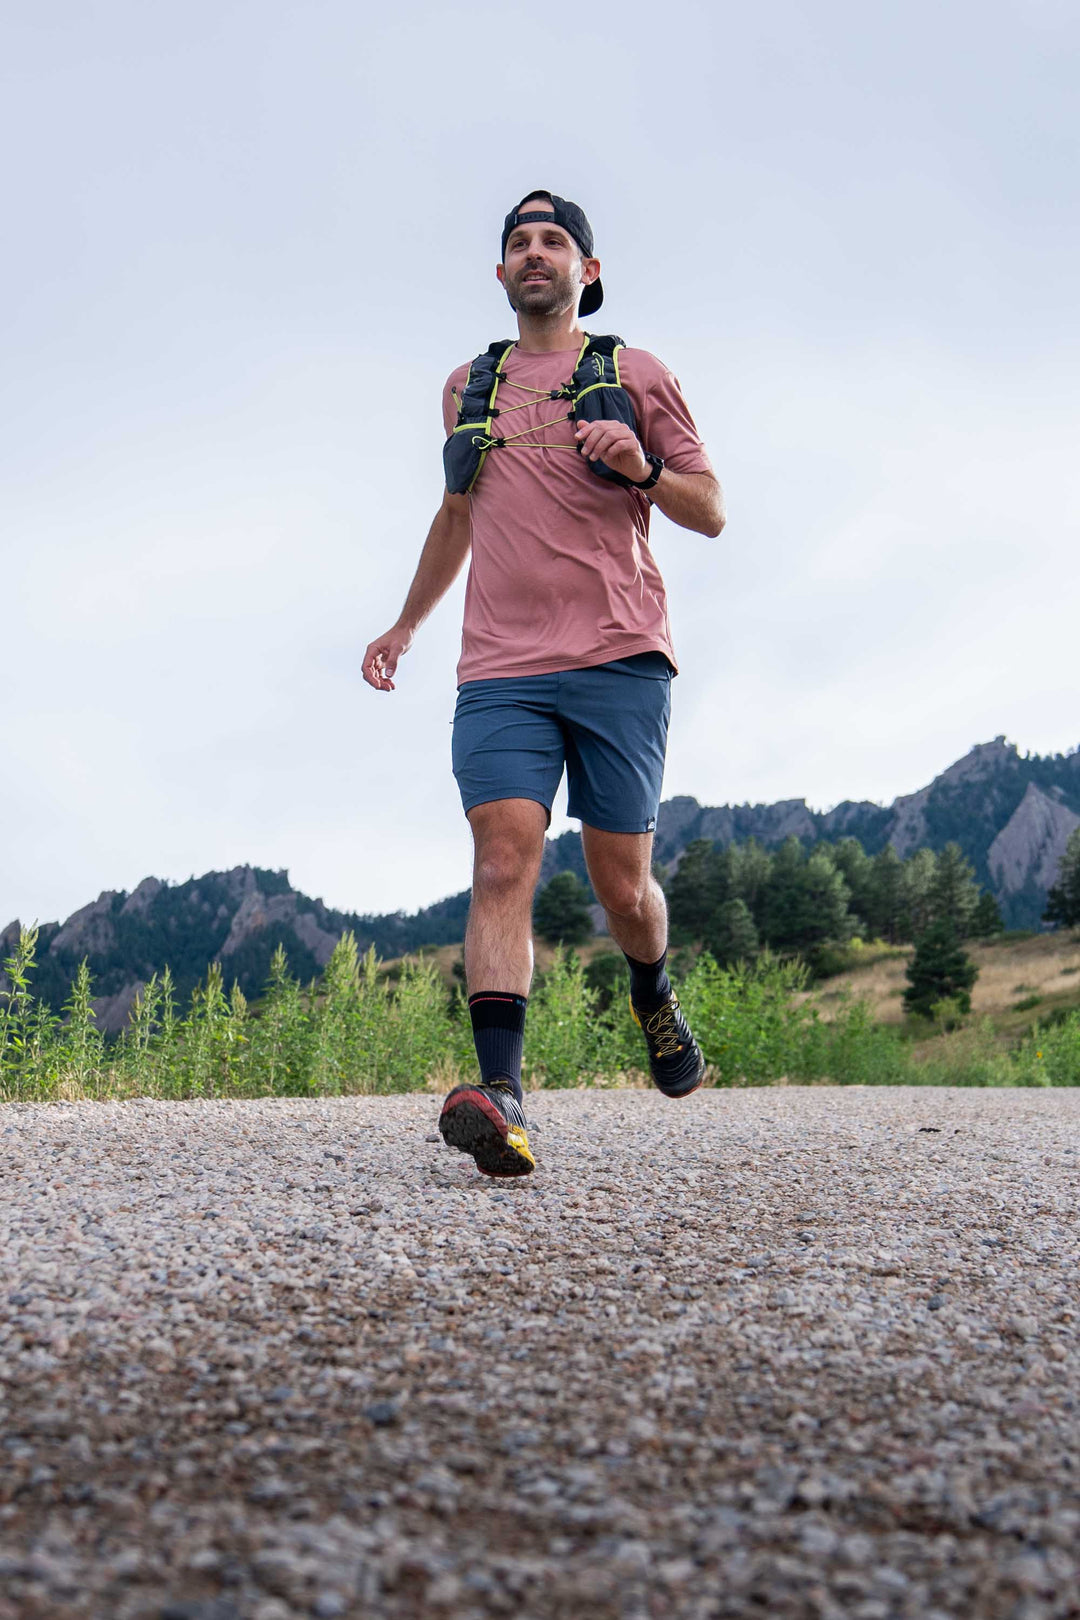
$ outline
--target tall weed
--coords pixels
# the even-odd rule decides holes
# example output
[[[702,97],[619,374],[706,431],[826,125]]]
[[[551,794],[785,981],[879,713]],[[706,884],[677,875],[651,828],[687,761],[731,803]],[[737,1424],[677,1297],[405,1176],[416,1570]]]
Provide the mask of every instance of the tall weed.
[[[275,952],[265,993],[252,1008],[236,985],[227,990],[220,964],[213,964],[182,1012],[168,968],[144,987],[118,1040],[109,1043],[97,1027],[90,970],[81,963],[61,1018],[33,997],[32,983],[37,934],[24,929],[0,979],[0,1097],[10,1099],[129,1096],[186,1097],[333,1095],[430,1089],[476,1073],[470,1024],[462,992],[448,995],[433,964],[421,958],[405,961],[392,985],[371,950],[361,959],[352,934],[342,936],[319,979],[305,988],[290,974],[284,951]],[[895,1029],[874,1023],[868,1004],[848,997],[824,1016],[818,1003],[801,995],[805,971],[765,953],[751,966],[721,967],[706,953],[693,961],[678,987],[681,1000],[706,1055],[712,1083],[723,1086],[762,1085],[783,1081],[849,1084],[1080,1085],[1080,1012],[1040,1025],[1011,1052],[1002,1047],[988,1019],[942,1033],[918,1055]],[[645,1045],[622,992],[605,997],[588,983],[578,956],[559,951],[548,971],[537,978],[529,1008],[525,1075],[534,1087],[621,1083],[646,1069]]]

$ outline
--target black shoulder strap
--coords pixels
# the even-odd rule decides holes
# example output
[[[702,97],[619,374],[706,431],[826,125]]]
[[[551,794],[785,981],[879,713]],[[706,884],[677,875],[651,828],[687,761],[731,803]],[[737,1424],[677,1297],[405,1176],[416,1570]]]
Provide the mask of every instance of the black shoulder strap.
[[[623,340],[617,335],[600,335],[586,334],[586,341],[573,375],[572,386],[576,396],[588,388],[598,386],[619,386],[618,366],[616,351],[624,347]]]
[[[599,335],[587,334],[588,340],[585,353],[597,353],[609,357],[613,355],[615,349],[625,347],[625,342],[621,337],[613,334],[605,335]]]
[[[458,423],[471,422],[488,415],[488,406],[492,393],[492,388],[498,379],[497,365],[501,357],[513,343],[512,339],[495,340],[472,361],[461,393],[458,397]]]

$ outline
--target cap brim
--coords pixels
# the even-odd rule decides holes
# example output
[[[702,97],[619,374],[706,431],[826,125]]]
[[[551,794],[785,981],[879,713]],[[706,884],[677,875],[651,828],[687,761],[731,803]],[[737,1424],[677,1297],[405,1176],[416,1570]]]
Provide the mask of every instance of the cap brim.
[[[586,316],[598,310],[603,302],[604,295],[601,281],[598,279],[585,288],[582,294],[579,305],[579,315]]]

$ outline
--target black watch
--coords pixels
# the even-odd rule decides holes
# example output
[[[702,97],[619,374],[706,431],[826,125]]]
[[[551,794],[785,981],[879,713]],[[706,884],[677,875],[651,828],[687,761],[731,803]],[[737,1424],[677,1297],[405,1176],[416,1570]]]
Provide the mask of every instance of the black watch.
[[[664,459],[646,451],[643,455],[650,466],[650,473],[643,481],[631,484],[632,487],[645,492],[655,486],[665,465]]]

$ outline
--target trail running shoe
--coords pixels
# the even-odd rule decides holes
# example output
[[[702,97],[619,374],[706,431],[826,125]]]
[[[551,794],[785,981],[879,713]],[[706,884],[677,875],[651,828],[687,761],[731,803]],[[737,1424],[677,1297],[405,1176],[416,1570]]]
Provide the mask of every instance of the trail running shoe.
[[[663,1094],[672,1098],[681,1098],[696,1090],[702,1083],[706,1067],[703,1055],[693,1036],[676,996],[673,992],[667,1000],[651,1014],[638,1013],[631,1000],[630,1011],[644,1034],[648,1049],[650,1070],[654,1083]]]
[[[478,1168],[485,1174],[502,1177],[528,1175],[535,1167],[535,1160],[529,1148],[524,1112],[512,1089],[497,1082],[457,1086],[447,1095],[439,1119],[439,1130],[447,1144],[473,1155]]]

